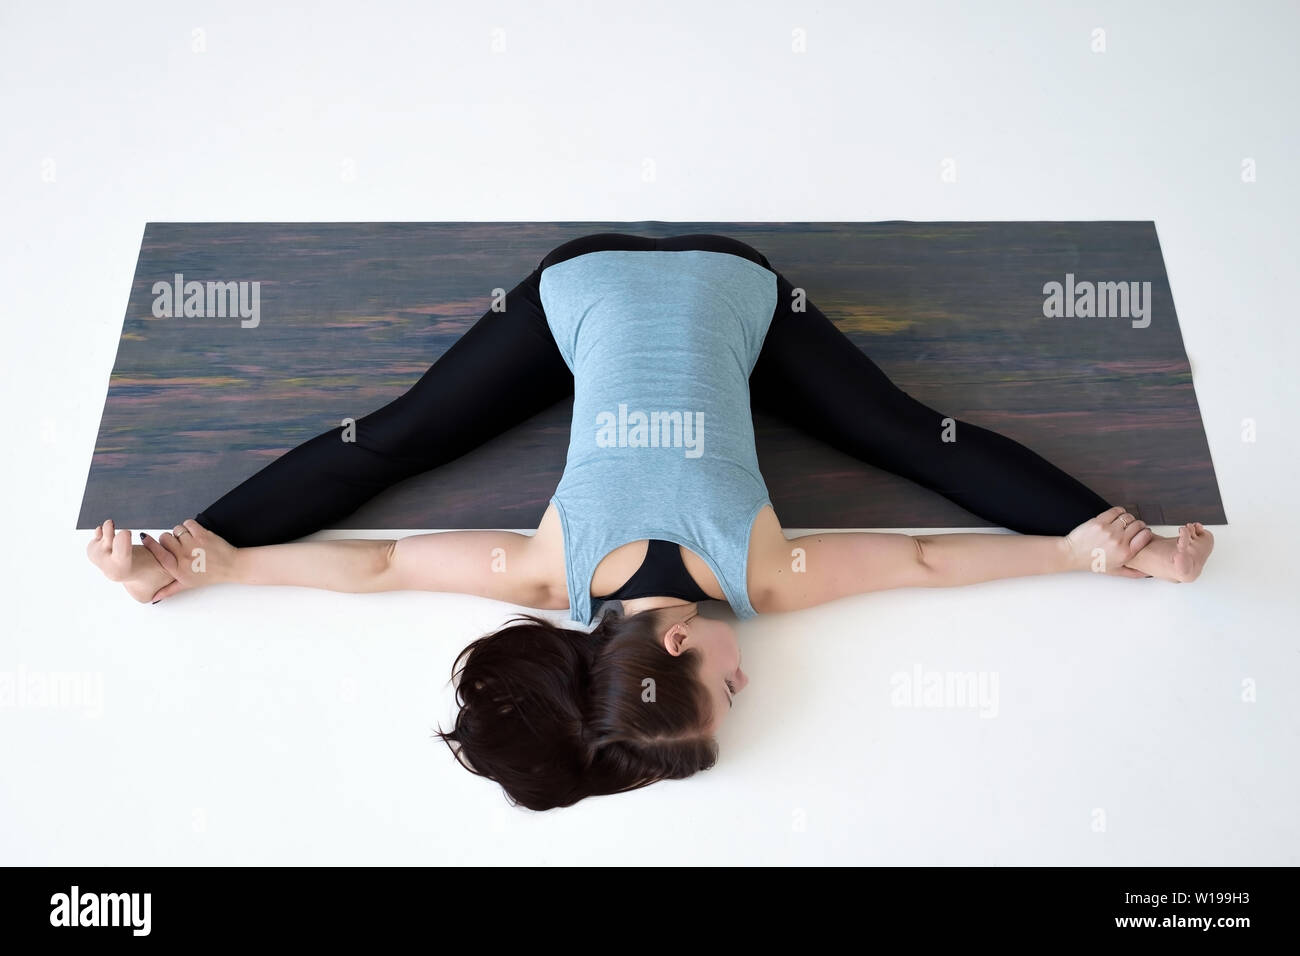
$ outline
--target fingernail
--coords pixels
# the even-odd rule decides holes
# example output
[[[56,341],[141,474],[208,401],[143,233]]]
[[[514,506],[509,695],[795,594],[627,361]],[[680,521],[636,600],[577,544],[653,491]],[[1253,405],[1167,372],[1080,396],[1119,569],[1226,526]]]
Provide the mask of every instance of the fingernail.
[[[157,604],[162,599],[158,599],[151,602],[153,604]]]

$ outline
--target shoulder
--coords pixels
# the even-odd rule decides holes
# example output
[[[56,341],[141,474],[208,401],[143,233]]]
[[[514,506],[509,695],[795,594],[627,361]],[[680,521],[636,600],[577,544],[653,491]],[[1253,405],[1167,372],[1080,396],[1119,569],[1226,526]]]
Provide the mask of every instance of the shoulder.
[[[567,580],[567,568],[563,527],[555,502],[550,501],[536,531],[531,537],[528,547],[528,560],[535,577],[543,583],[547,599],[546,608],[558,610],[569,607]]]
[[[789,540],[785,537],[778,518],[772,506],[768,504],[759,510],[751,530],[748,555],[746,582],[750,602],[758,613],[771,613],[775,608],[781,588],[789,578],[791,557]]]

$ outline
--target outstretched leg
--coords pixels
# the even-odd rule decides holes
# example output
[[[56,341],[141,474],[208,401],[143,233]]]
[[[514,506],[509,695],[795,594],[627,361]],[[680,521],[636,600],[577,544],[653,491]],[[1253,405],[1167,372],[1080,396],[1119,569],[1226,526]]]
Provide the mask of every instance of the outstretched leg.
[[[327,527],[395,483],[453,460],[572,393],[573,378],[551,335],[540,299],[540,266],[506,295],[504,311],[487,311],[402,396],[356,421],[354,440],[345,441],[342,425],[322,433],[284,454],[194,516],[198,522],[240,548],[286,542]]]
[[[1030,449],[989,429],[956,419],[945,430],[945,416],[902,391],[805,297],[805,312],[792,311],[793,286],[778,273],[778,306],[750,380],[752,407],[790,422],[848,454],[912,480],[947,497],[975,514],[1022,534],[1063,535],[1111,506],[1104,498]],[[1156,535],[1126,566],[1165,580],[1183,582],[1196,580],[1214,545],[1213,536],[1197,522],[1182,527],[1175,539]],[[943,441],[945,431],[951,431],[955,441]]]
[[[1104,498],[1030,449],[988,429],[957,419],[945,430],[944,415],[906,394],[811,302],[804,298],[805,311],[792,311],[793,286],[778,273],[778,306],[750,380],[752,407],[792,423],[840,450],[938,492],[974,514],[1024,534],[1062,535],[1111,506]],[[944,441],[945,431],[956,440]]]

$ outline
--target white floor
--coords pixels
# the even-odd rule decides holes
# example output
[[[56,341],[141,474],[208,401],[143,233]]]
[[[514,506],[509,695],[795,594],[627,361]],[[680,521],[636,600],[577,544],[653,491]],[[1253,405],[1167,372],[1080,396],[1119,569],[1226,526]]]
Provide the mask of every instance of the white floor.
[[[8,506],[0,677],[31,682],[59,672],[89,675],[87,699],[54,708],[8,697],[0,711],[0,862],[43,864],[248,863],[476,863],[1291,864],[1300,863],[1297,528],[1297,123],[1299,8],[1290,3],[1051,4],[787,3],[659,3],[337,4],[329,13],[176,3],[7,5],[0,15],[0,97],[5,430],[0,497]],[[86,564],[75,522],[145,221],[409,220],[1155,220],[1230,521],[1206,575],[1191,587],[1076,575],[1002,582],[945,592],[890,592],[740,626],[750,684],[721,735],[723,760],[708,774],[543,815],[508,808],[498,787],[461,770],[430,732],[453,715],[449,671],[454,653],[513,609],[486,600],[431,594],[352,596],[293,589],[217,589],[153,607],[134,604]],[[894,707],[897,680],[917,670],[995,679],[984,707]],[[1242,441],[1242,420],[1255,420],[1257,441]],[[951,157],[958,181],[939,176]]]

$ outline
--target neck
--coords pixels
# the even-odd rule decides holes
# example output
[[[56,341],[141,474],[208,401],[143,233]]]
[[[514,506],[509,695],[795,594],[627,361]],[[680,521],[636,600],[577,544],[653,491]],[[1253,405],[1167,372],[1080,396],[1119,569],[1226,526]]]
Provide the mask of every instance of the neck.
[[[624,615],[629,616],[647,610],[669,607],[680,607],[684,609],[694,609],[697,605],[693,602],[686,602],[679,598],[669,597],[641,597],[622,602]]]

